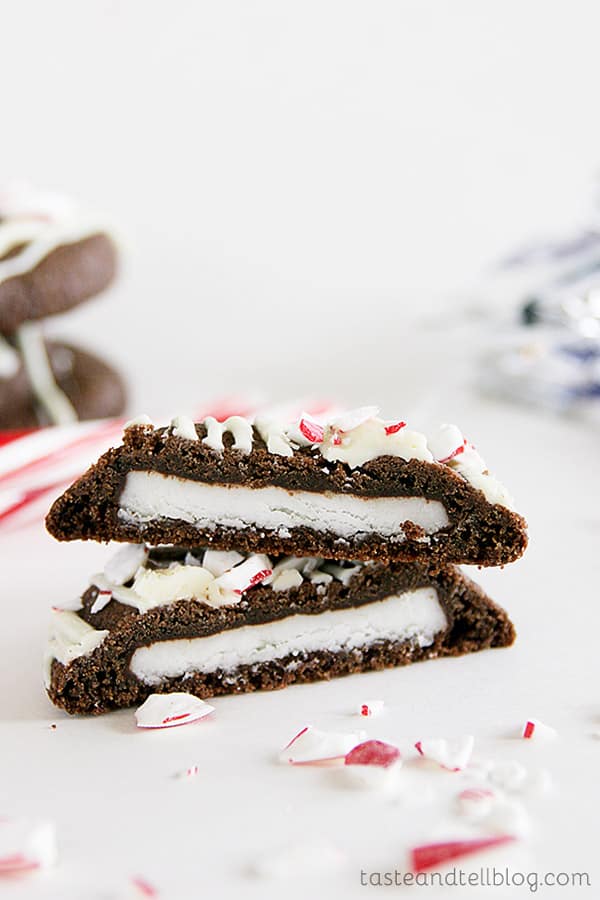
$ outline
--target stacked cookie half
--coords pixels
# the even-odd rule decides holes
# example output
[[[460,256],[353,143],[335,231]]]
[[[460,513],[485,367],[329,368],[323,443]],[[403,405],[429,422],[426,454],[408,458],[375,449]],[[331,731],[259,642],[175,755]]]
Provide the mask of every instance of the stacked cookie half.
[[[123,411],[125,396],[121,378],[105,362],[81,348],[45,339],[40,323],[49,316],[66,311],[105,289],[113,280],[117,262],[116,247],[104,223],[81,212],[67,199],[53,194],[36,192],[24,184],[0,190],[0,430],[17,430],[117,415]]]
[[[157,428],[143,418],[127,425],[122,446],[110,450],[54,503],[47,518],[47,529],[59,540],[121,541],[123,545],[88,586],[76,610],[55,610],[46,663],[47,687],[51,701],[73,713],[96,713],[141,702],[150,693],[184,691],[203,697],[283,686],[512,644],[515,631],[505,612],[457,568],[457,564],[503,565],[520,557],[527,544],[525,520],[512,510],[509,496],[455,426],[444,426],[429,439],[398,421],[383,421],[371,406],[321,421],[305,415],[290,423],[266,414],[252,421],[239,417],[195,423],[179,416],[168,428]]]

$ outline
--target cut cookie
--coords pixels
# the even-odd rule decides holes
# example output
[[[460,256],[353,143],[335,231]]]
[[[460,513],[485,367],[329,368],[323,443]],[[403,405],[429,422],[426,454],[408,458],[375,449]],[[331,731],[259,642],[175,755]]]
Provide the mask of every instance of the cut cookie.
[[[88,351],[67,344],[52,342],[45,345],[52,377],[48,384],[51,395],[57,389],[62,393],[74,412],[74,417],[81,420],[118,416],[123,412],[126,400],[124,384],[120,376],[106,363]],[[52,424],[49,413],[39,396],[34,392],[31,381],[20,356],[16,354],[15,366],[10,370],[6,369],[5,378],[0,370],[0,429],[27,429]]]
[[[88,539],[184,545],[206,544],[220,549],[345,559],[409,561],[426,560],[429,564],[464,563],[499,566],[521,557],[527,543],[526,522],[512,510],[508,493],[488,471],[483,460],[455,426],[444,426],[432,437],[409,430],[403,422],[386,422],[377,417],[375,408],[366,408],[320,423],[307,417],[286,424],[259,417],[254,422],[235,416],[222,423],[210,418],[197,425],[180,417],[167,429],[140,423],[126,429],[122,446],[108,452],[54,504],[47,519],[48,530],[59,540]]]
[[[486,648],[508,646],[514,641],[514,628],[505,613],[457,569],[448,566],[434,575],[420,564],[339,563],[313,558],[273,558],[176,547],[147,549],[134,546],[123,548],[103,572],[93,577],[78,611],[55,610],[47,655],[46,684],[51,701],[71,713],[96,713],[140,703],[150,694],[181,691],[204,697],[275,688],[446,656],[454,656]],[[292,587],[283,576],[292,571],[298,575]]]
[[[0,191],[0,333],[10,335],[24,322],[31,321],[68,310],[105,289],[113,281],[117,264],[117,250],[106,224],[85,214],[65,198],[36,191],[25,185],[14,185]]]

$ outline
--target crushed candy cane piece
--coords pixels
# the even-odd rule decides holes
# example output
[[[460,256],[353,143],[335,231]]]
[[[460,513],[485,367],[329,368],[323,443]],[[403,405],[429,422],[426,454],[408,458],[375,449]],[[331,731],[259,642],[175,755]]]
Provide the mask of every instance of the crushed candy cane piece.
[[[336,763],[343,764],[348,753],[355,747],[363,741],[366,736],[364,732],[354,733],[336,733],[320,731],[312,726],[308,725],[295,735],[281,752],[280,757],[282,761],[295,765],[303,765]]]
[[[474,738],[470,734],[461,738],[451,741],[444,739],[428,739],[415,742],[415,747],[421,756],[436,763],[448,771],[460,771],[466,767],[470,759],[474,745]]]
[[[104,574],[109,582],[114,585],[123,586],[135,576],[139,568],[145,564],[148,553],[148,550],[145,544],[126,544],[117,551],[107,562],[104,568]]]
[[[175,777],[179,779],[184,779],[188,780],[197,777],[199,774],[199,767],[196,765],[192,765],[186,769],[177,773],[176,773]]]
[[[525,723],[522,733],[522,737],[525,739],[553,739],[557,737],[557,733],[555,729],[546,725],[538,719],[532,718]]]
[[[217,578],[236,566],[244,560],[244,556],[236,551],[223,551],[208,549],[205,552],[201,562],[202,567],[206,569],[216,578]]]
[[[410,854],[411,871],[415,873],[426,871],[443,865],[454,860],[488,849],[496,847],[514,841],[514,837],[510,835],[500,835],[502,836],[442,842],[421,845],[411,849]]]
[[[427,442],[430,451],[435,459],[439,462],[443,463],[453,458],[459,452],[460,448],[464,449],[466,441],[461,431],[456,425],[448,424],[441,425],[436,433],[430,436]]]
[[[303,582],[303,577],[300,571],[296,569],[287,569],[278,574],[271,583],[271,586],[274,591],[281,591],[288,590],[294,587],[299,587]]]
[[[333,845],[320,841],[313,843],[301,843],[295,842],[285,847],[270,851],[254,860],[252,866],[253,874],[268,878],[283,878],[288,879],[295,876],[318,873],[339,868],[346,860],[345,854]]]
[[[398,762],[401,757],[400,750],[393,745],[377,740],[367,740],[353,748],[345,757],[345,765],[364,765],[388,767]]]
[[[132,885],[140,896],[148,898],[157,898],[159,895],[157,889],[146,880],[146,879],[139,876],[134,876],[131,880]]]
[[[0,875],[12,875],[51,866],[56,862],[57,854],[55,829],[52,823],[45,821],[18,819],[0,819]]]
[[[472,788],[461,791],[458,795],[458,806],[459,812],[463,815],[475,818],[482,818],[486,816],[490,813],[497,796],[493,790],[486,788]]]
[[[359,715],[363,717],[377,717],[384,711],[384,700],[369,700],[359,706]]]
[[[175,692],[166,694],[152,694],[146,700],[135,712],[136,723],[139,728],[163,728],[186,724],[202,719],[214,712],[214,707],[194,695],[182,692]]]
[[[270,561],[266,555],[252,555],[243,562],[221,575],[210,585],[209,594],[212,599],[214,594],[220,594],[224,599],[232,595],[239,597],[246,591],[260,583],[272,574],[272,569]]]
[[[90,609],[90,613],[93,614],[100,612],[108,605],[112,598],[112,590],[103,589],[98,591],[96,598]]]
[[[387,424],[385,427],[385,435],[391,435],[396,433],[406,426],[406,422],[400,420],[399,422]]]
[[[323,426],[307,417],[303,417],[300,421],[299,426],[299,430],[306,439],[312,443],[322,443],[324,436],[324,430]]]
[[[331,420],[329,424],[333,431],[345,433],[355,429],[368,420],[377,416],[379,412],[379,408],[375,406],[367,406],[358,408],[345,412]]]

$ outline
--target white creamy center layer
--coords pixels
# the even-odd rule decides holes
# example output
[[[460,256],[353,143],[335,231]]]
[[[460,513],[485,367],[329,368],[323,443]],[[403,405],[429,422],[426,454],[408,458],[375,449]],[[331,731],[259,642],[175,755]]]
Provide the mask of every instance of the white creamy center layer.
[[[296,615],[264,624],[237,628],[200,638],[168,640],[137,649],[132,657],[130,668],[134,675],[146,684],[156,685],[166,678],[180,677],[188,673],[199,672],[232,671],[241,666],[258,664],[308,652],[323,651],[338,652],[367,647],[380,640],[399,642],[412,640],[420,647],[431,646],[436,635],[447,627],[447,619],[433,587],[425,587],[358,607],[329,611],[313,615]]]
[[[417,497],[402,497],[362,498],[346,494],[291,491],[278,487],[250,488],[244,486],[208,484],[152,472],[135,471],[128,474],[120,499],[119,517],[127,522],[146,523],[162,519],[179,519],[201,528],[214,528],[215,524],[238,529],[251,526],[278,531],[303,526],[322,532],[331,532],[345,538],[372,533],[401,536],[402,523],[409,521],[422,527],[427,534],[432,534],[450,524],[445,509],[440,502]]]

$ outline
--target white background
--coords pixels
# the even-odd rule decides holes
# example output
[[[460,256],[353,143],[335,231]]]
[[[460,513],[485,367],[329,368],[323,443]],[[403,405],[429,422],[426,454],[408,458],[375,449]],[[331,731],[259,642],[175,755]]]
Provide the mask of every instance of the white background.
[[[523,851],[531,868],[596,870],[598,745],[590,735],[598,726],[598,518],[597,432],[477,399],[465,389],[472,347],[414,324],[420,317],[449,319],[484,265],[525,236],[566,224],[587,212],[600,156],[600,118],[597,112],[599,8],[594,2],[191,3],[31,2],[0,3],[1,173],[64,190],[107,212],[121,228],[127,246],[122,281],[107,295],[52,323],[52,329],[103,351],[129,375],[133,411],[182,410],[212,396],[255,389],[275,399],[309,393],[357,403],[380,401],[392,414],[458,419],[511,488],[531,521],[532,545],[524,560],[504,571],[485,572],[479,578],[510,610],[521,634],[516,649],[270,695],[220,700],[216,721],[172,734],[135,735],[128,712],[89,722],[68,720],[52,710],[39,688],[38,665],[48,606],[74,597],[107,553],[103,548],[54,545],[39,528],[0,538],[3,617],[0,813],[48,815],[58,823],[62,863],[53,875],[8,886],[14,897],[104,897],[138,871],[161,888],[161,897],[305,896],[314,883],[308,875],[296,885],[251,881],[245,871],[256,854],[312,833],[341,845],[356,865],[393,867],[406,844],[431,836],[440,808],[407,809],[400,801],[343,793],[320,773],[280,769],[272,755],[307,720],[344,731],[346,711],[366,695],[385,697],[391,712],[370,733],[394,739],[473,732],[482,753],[550,767],[557,785],[554,795],[533,804],[534,835]],[[560,740],[548,748],[525,747],[509,737],[528,715],[537,715],[559,728]],[[352,866],[320,887],[328,898],[364,895]],[[195,762],[202,775],[191,785],[168,776]]]

